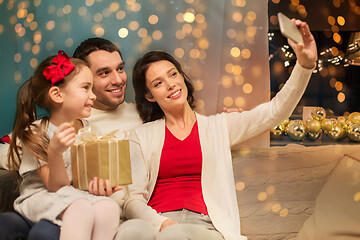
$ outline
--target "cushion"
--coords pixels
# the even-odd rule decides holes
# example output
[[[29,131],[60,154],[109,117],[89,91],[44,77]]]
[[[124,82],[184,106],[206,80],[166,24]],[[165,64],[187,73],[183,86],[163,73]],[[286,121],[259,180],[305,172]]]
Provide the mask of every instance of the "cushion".
[[[342,158],[345,152],[354,152],[358,146],[344,145],[334,145],[306,147],[298,144],[288,144],[290,145],[280,147],[258,148],[243,149],[239,151],[233,152],[233,160],[234,174],[237,192],[242,234],[249,237],[249,239],[294,239],[304,223],[312,214],[317,196],[328,179],[331,172]]]
[[[322,239],[333,240],[351,240],[360,239],[360,151],[356,151],[358,152],[346,154],[335,168],[316,200],[314,211],[310,218],[307,220],[297,236],[297,239],[302,240]]]

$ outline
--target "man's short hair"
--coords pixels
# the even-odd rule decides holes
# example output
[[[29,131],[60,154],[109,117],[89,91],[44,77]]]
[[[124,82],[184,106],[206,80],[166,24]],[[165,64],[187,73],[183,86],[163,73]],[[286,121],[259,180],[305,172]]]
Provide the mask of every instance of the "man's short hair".
[[[102,50],[112,53],[112,52],[117,51],[122,59],[122,55],[119,48],[113,43],[110,41],[106,39],[96,37],[98,38],[89,38],[83,41],[76,49],[73,55],[74,58],[78,58],[83,60],[86,61],[86,57],[91,53],[95,51]]]

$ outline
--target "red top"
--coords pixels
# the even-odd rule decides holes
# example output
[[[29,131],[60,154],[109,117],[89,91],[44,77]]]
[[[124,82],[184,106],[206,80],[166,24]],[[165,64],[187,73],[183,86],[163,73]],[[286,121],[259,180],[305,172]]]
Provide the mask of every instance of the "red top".
[[[150,206],[158,212],[164,212],[182,209],[186,209],[207,215],[207,209],[203,199],[201,184],[202,156],[197,123],[196,121],[188,137],[183,140],[179,140],[171,133],[167,127],[165,130],[165,139],[160,160],[160,164],[158,176],[156,184],[148,205]]]

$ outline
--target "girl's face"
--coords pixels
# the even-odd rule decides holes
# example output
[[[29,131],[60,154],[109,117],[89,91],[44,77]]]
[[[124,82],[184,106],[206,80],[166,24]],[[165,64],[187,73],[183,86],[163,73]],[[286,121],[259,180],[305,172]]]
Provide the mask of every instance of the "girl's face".
[[[69,80],[61,90],[61,93],[63,98],[62,109],[64,113],[72,119],[85,118],[90,117],[91,107],[96,97],[92,91],[93,83],[93,74],[87,66],[81,66],[80,72],[76,74],[73,79],[69,79]]]
[[[147,100],[153,102],[157,102],[160,107],[164,112],[168,109],[172,109],[177,106],[182,106],[187,103],[187,98],[188,92],[185,83],[183,75],[179,73],[175,66],[170,62],[166,60],[162,60],[150,64],[150,65],[145,75],[146,81],[146,85],[149,91],[146,95]]]

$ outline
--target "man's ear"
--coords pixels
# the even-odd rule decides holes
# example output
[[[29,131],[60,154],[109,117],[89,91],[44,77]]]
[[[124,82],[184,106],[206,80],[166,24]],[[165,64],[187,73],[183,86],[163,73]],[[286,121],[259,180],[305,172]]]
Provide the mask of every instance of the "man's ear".
[[[156,102],[156,101],[151,93],[149,91],[145,94],[145,98],[150,102]]]
[[[49,89],[49,93],[50,99],[56,103],[63,103],[63,99],[61,91],[59,87],[55,86],[54,86]]]

